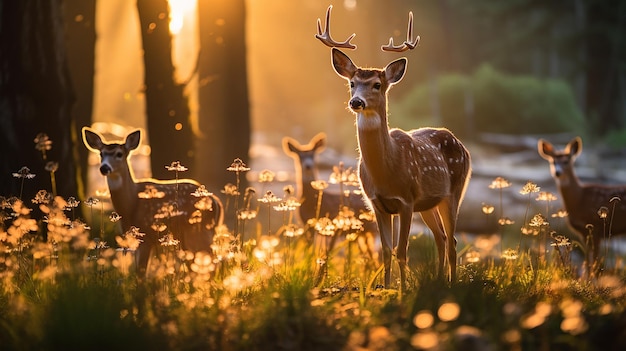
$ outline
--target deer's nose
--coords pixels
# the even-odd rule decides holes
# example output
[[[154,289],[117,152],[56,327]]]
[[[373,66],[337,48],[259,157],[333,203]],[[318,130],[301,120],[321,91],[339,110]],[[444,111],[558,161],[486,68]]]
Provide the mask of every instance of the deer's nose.
[[[365,102],[361,99],[357,97],[355,97],[351,99],[349,103],[351,109],[356,110],[361,110],[365,108]]]
[[[108,175],[112,170],[110,166],[105,164],[104,164],[100,166],[100,171],[102,175]]]

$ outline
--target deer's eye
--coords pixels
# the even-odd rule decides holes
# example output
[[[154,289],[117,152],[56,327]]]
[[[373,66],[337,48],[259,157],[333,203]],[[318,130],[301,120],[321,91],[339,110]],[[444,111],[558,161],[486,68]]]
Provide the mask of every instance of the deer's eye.
[[[377,82],[375,84],[374,82],[373,88],[378,90],[379,89],[381,88],[381,83]]]
[[[354,88],[354,82],[350,81],[350,88]]]
[[[117,151],[115,154],[116,159],[117,158],[121,158],[123,157],[123,153],[121,151]]]

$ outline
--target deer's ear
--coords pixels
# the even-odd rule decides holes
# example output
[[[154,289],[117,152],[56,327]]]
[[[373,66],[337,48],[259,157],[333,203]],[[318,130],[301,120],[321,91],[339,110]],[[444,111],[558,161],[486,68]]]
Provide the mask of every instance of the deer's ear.
[[[407,60],[406,58],[401,58],[390,63],[386,66],[384,70],[386,78],[390,86],[398,82],[402,79],[404,75],[406,70]]]
[[[351,79],[354,75],[357,69],[356,65],[352,61],[348,56],[341,51],[333,47],[332,52],[332,64],[335,72],[339,75],[347,79]]]
[[[86,146],[93,151],[97,151],[101,150],[104,144],[101,137],[98,133],[87,127],[82,127],[82,133],[83,141]]]
[[[126,150],[128,151],[136,149],[139,145],[141,140],[141,132],[140,130],[136,130],[128,135],[126,138],[125,145]]]
[[[549,142],[542,139],[539,139],[538,144],[538,152],[540,156],[547,160],[551,159],[554,154],[554,149],[553,145]]]
[[[325,148],[326,142],[326,134],[322,132],[315,135],[311,141],[313,145],[313,150],[316,152],[320,152]]]
[[[577,157],[582,151],[582,139],[578,136],[577,136],[569,142],[564,151],[574,157]]]
[[[282,140],[282,145],[284,153],[288,155],[294,154],[298,151],[299,151],[297,142],[293,139],[289,137],[284,137]]]

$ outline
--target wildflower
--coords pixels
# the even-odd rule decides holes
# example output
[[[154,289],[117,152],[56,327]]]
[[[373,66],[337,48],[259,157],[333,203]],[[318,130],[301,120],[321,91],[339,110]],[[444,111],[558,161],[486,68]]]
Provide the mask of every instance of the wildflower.
[[[330,219],[326,217],[323,217],[318,220],[317,220],[315,224],[315,228],[318,232],[319,234],[327,236],[331,236],[335,234],[335,229],[336,229],[334,225]]]
[[[165,203],[158,209],[156,214],[152,218],[159,219],[170,218],[180,216],[184,214],[184,212],[176,209],[176,206],[172,203]]]
[[[140,232],[140,229],[137,227],[133,226],[132,225],[126,233],[124,234],[129,235],[130,235],[136,238],[140,238],[146,235],[145,234],[145,233]]]
[[[554,218],[563,218],[568,216],[568,212],[564,209],[560,209],[556,211],[558,212],[552,214],[551,217]]]
[[[549,224],[547,220],[544,216],[540,214],[537,214],[530,220],[529,225],[533,227],[538,227],[550,225]]]
[[[43,133],[38,133],[34,140],[35,144],[35,149],[41,152],[45,161],[46,157],[46,151],[47,151],[51,150],[52,146],[52,142],[49,138],[47,134]]]
[[[275,173],[269,170],[265,169],[259,173],[259,177],[258,179],[259,183],[265,183],[274,181]]]
[[[487,215],[491,214],[494,212],[495,208],[493,205],[485,204],[487,203],[482,203],[482,212]]]
[[[48,172],[49,172],[53,173],[57,171],[59,166],[58,162],[50,161],[48,162],[47,162],[44,169]]]
[[[529,226],[523,226],[521,229],[521,233],[525,235],[537,236],[540,232],[538,228]]]
[[[551,243],[551,246],[555,247],[570,246],[571,244],[570,240],[566,237],[562,235],[556,235],[555,232],[552,232],[551,235],[555,242]]]
[[[167,164],[165,167],[168,171],[183,172],[188,170],[188,168],[184,166],[179,162],[181,161],[174,161],[168,166]]]
[[[507,180],[501,177],[497,177],[489,186],[489,188],[494,189],[502,189],[511,186],[511,183]]]
[[[110,197],[110,193],[108,189],[98,189],[97,191],[96,189],[95,195],[98,197],[104,198],[108,198]]]
[[[313,180],[315,181],[311,181],[311,185],[314,189],[318,191],[322,191],[327,188],[328,188],[328,184],[326,181],[322,180]]]
[[[49,193],[45,190],[39,190],[35,196],[31,201],[35,204],[47,204],[51,202],[52,198],[52,194]]]
[[[11,208],[11,204],[8,199],[3,196],[0,196],[0,208],[5,209]]]
[[[518,258],[518,254],[516,250],[509,248],[510,249],[506,249],[502,254],[501,257],[507,260],[514,260]]]
[[[600,218],[602,219],[606,219],[608,216],[608,208],[604,206],[601,206],[598,211],[597,213]]]
[[[126,250],[136,250],[143,241],[142,237],[146,234],[139,232],[139,228],[132,226],[128,231],[121,236],[115,236],[115,240],[120,247]]]
[[[178,246],[179,242],[180,241],[174,238],[172,233],[168,233],[162,237],[158,239],[160,243],[160,245],[165,247]]]
[[[94,242],[95,245],[90,248],[98,250],[103,250],[109,248],[107,242],[98,238],[96,238],[95,237]]]
[[[112,212],[109,216],[109,220],[114,223],[117,222],[122,219],[122,216],[120,215],[116,212]]]
[[[372,222],[375,220],[375,215],[373,211],[364,211],[359,214],[359,219],[362,220]]]
[[[293,211],[297,209],[301,204],[300,203],[297,199],[293,198],[289,198],[278,205],[274,206],[274,210],[279,211]]]
[[[264,198],[257,199],[257,201],[267,204],[269,204],[276,203],[281,201],[281,198],[276,197],[272,191],[270,190],[268,190],[263,197]]]
[[[98,204],[99,203],[99,199],[93,197],[89,197],[85,202],[85,204],[91,207]]]
[[[539,187],[534,183],[530,181],[528,181],[523,187],[520,191],[520,194],[525,195],[532,193],[535,193],[540,191],[540,187]]]
[[[536,201],[553,201],[557,200],[557,197],[552,193],[543,191],[539,193],[536,199]]]
[[[283,187],[283,191],[285,194],[286,195],[291,195],[295,194],[295,190],[293,186],[294,185],[287,185]]]
[[[343,184],[351,186],[358,186],[359,184],[358,175],[353,171],[351,166],[345,170],[343,162],[340,162],[338,167],[333,165],[333,172],[330,174],[329,181],[332,184]]]
[[[191,193],[192,196],[197,197],[208,197],[213,195],[212,193],[208,191],[204,185],[200,185],[195,191]]]
[[[215,266],[213,262],[212,258],[209,254],[202,252],[197,252],[194,257],[193,262],[190,266],[192,271],[202,275],[207,275],[215,270]]]
[[[194,206],[196,209],[204,211],[212,211],[213,209],[213,202],[210,198],[206,197],[204,197],[195,203]]]
[[[152,229],[158,233],[160,233],[166,230],[167,229],[167,225],[164,223],[160,221],[155,221],[151,226]]]
[[[65,210],[69,211],[73,208],[75,208],[79,206],[80,202],[78,199],[77,201],[75,197],[68,197],[66,207],[65,205]]]
[[[480,253],[472,249],[467,252],[465,256],[466,262],[471,263],[475,263],[480,261]]]
[[[29,213],[33,210],[23,205],[25,204],[20,200],[18,199],[12,203],[11,208],[15,217],[20,216],[25,216],[29,214]]]
[[[304,232],[304,230],[305,229],[296,227],[296,225],[292,224],[290,224],[286,226],[284,232],[284,236],[291,238],[294,237],[301,236]]]
[[[12,173],[13,177],[18,178],[27,179],[31,179],[35,177],[35,174],[30,173],[30,169],[28,167],[24,166],[20,168],[20,169],[18,172]]]
[[[138,198],[143,199],[158,199],[163,198],[165,197],[165,193],[161,191],[158,190],[155,186],[151,185],[146,185],[144,189],[144,191],[138,193]]]
[[[195,210],[191,215],[188,220],[189,223],[192,224],[201,223],[202,221],[202,212],[199,210]]]
[[[240,195],[240,191],[239,193],[237,186],[231,183],[227,183],[224,187],[224,189],[220,191],[222,193],[229,196],[238,196]]]
[[[499,219],[498,220],[498,224],[503,226],[506,225],[511,225],[515,223],[515,221],[507,217],[503,217]]]
[[[257,211],[255,210],[243,210],[238,213],[238,218],[244,220],[250,220],[256,218],[257,215]]]
[[[227,168],[228,171],[240,173],[238,172],[246,172],[250,170],[250,168],[246,166],[246,165],[240,158],[236,158],[233,162],[230,167]]]
[[[332,222],[336,229],[339,229],[343,231],[356,230],[361,230],[363,226],[363,222],[362,222],[354,216],[354,212],[348,207],[344,206],[338,214],[333,220]]]

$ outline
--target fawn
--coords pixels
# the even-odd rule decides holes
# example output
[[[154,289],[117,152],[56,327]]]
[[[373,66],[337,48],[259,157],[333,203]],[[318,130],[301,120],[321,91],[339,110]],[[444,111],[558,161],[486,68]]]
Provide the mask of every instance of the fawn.
[[[206,191],[194,180],[182,179],[173,180],[135,179],[129,160],[130,153],[140,145],[141,131],[137,130],[127,135],[123,143],[106,143],[98,132],[85,126],[82,133],[84,143],[90,151],[98,152],[101,158],[100,173],[106,177],[114,210],[120,215],[123,233],[129,232],[131,226],[138,227],[145,235],[136,252],[136,266],[140,275],[145,275],[152,249],[157,245],[160,233],[165,233],[164,226],[179,241],[181,248],[194,252],[203,251],[210,253],[212,240],[216,227],[223,223],[223,206],[218,197]],[[152,227],[155,223],[159,224],[158,232]]]
[[[623,201],[626,197],[626,185],[616,186],[609,186],[597,184],[582,184],[574,171],[574,161],[582,151],[582,141],[581,137],[576,137],[567,144],[563,150],[556,150],[551,143],[542,139],[538,140],[538,151],[539,155],[550,162],[551,175],[555,180],[563,201],[565,208],[568,213],[568,225],[572,230],[583,238],[590,234],[591,252],[588,251],[589,265],[597,264],[601,240],[612,235],[621,235],[626,233],[626,205]],[[604,219],[600,214],[605,213]],[[605,211],[600,211],[603,206]]]
[[[346,206],[353,210],[357,216],[361,212],[370,212],[362,196],[350,191],[348,196],[340,193],[324,192],[319,207],[319,213],[317,200],[319,193],[312,185],[313,181],[319,180],[319,169],[315,156],[325,148],[326,137],[325,133],[318,133],[307,145],[302,145],[292,138],[284,136],[282,143],[284,153],[294,160],[297,193],[296,195],[300,201],[299,216],[302,223],[306,224],[308,220],[321,216],[327,216],[332,219],[336,217],[341,207]],[[373,248],[374,245],[372,235],[378,232],[377,226],[374,221],[364,220],[363,228],[365,243],[359,242],[359,246],[362,251],[366,252],[368,256],[376,260],[376,255]]]
[[[356,66],[349,57],[337,48],[356,48],[350,42],[354,35],[340,43],[331,39],[329,27],[331,6],[326,13],[326,26],[323,33],[318,18],[318,33],[316,37],[332,49],[332,65],[336,73],[349,82],[350,92],[349,108],[356,117],[357,139],[360,152],[359,175],[361,186],[366,195],[375,214],[379,229],[383,249],[384,285],[389,287],[392,248],[396,248],[396,255],[400,270],[401,289],[405,289],[408,240],[413,213],[419,212],[424,222],[433,233],[437,248],[439,274],[442,275],[446,259],[448,263],[447,275],[452,282],[456,279],[456,240],[454,236],[458,212],[471,175],[470,154],[460,141],[448,130],[443,128],[423,128],[406,131],[398,129],[389,129],[387,115],[387,96],[389,89],[403,78],[408,60],[402,57],[390,63],[383,69],[367,69]],[[400,52],[417,47],[419,36],[414,39],[412,33],[413,13],[409,13],[407,40],[399,46],[395,46],[392,38],[382,50]],[[393,237],[392,223],[395,216],[399,217],[399,231],[397,239]]]

